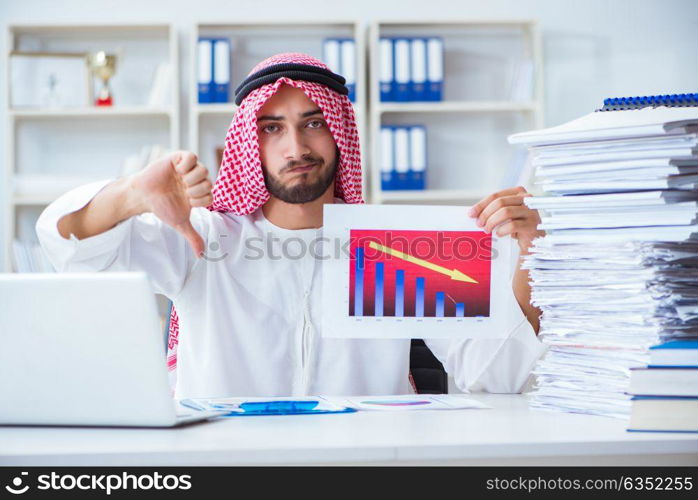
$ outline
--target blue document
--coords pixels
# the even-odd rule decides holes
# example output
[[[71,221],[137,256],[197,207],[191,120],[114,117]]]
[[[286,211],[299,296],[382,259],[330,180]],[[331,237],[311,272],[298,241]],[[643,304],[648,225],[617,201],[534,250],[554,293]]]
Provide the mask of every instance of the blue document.
[[[219,38],[213,41],[213,102],[220,103],[224,103],[229,102],[229,93],[231,74],[231,48],[229,39]]]
[[[436,37],[427,39],[427,84],[425,100],[430,101],[442,101],[444,70],[444,52],[443,39]]]
[[[411,80],[410,57],[410,40],[406,38],[399,38],[394,40],[394,55],[395,67],[394,76],[396,83],[395,87],[394,100],[401,102],[405,102],[410,100],[410,90],[412,86]]]
[[[209,103],[214,102],[213,77],[213,40],[208,38],[200,38],[197,47],[198,52],[197,57],[197,71],[198,103]]]
[[[335,404],[322,399],[246,398],[236,398],[214,398],[208,399],[204,398],[186,399],[180,400],[180,404],[188,408],[204,411],[230,411],[222,417],[248,416],[281,415],[327,414],[342,413],[351,413],[356,411],[355,409]]]
[[[379,74],[380,100],[383,102],[390,102],[395,100],[394,96],[395,92],[394,65],[394,47],[393,40],[389,38],[381,38],[379,42],[379,51],[380,55],[379,64]]]

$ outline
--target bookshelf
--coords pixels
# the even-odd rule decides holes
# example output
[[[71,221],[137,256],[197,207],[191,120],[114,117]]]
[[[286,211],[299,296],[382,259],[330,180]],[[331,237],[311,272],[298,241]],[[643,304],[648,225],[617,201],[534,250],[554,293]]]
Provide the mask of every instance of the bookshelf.
[[[34,225],[44,207],[69,189],[95,180],[119,176],[124,158],[139,152],[143,146],[158,144],[171,149],[180,148],[179,75],[179,62],[177,34],[171,24],[45,25],[9,25],[7,31],[6,74],[10,74],[12,52],[88,53],[102,50],[117,55],[117,69],[110,82],[115,104],[111,107],[90,106],[66,108],[12,108],[10,84],[6,89],[7,119],[4,225],[4,261],[2,265],[5,272],[14,272],[12,243],[15,238],[27,243],[36,241]],[[166,62],[171,65],[171,102],[164,106],[148,107],[148,98],[157,65]]]
[[[323,40],[327,38],[351,38],[355,39],[356,93],[354,107],[361,140],[362,158],[366,158],[367,147],[365,114],[367,109],[365,40],[363,26],[356,20],[314,20],[287,22],[217,22],[196,24],[191,35],[189,72],[190,76],[189,103],[190,128],[189,147],[209,169],[212,179],[216,177],[219,166],[216,157],[216,147],[223,147],[227,131],[236,109],[234,102],[234,90],[254,66],[268,57],[281,52],[301,52],[323,60]],[[202,104],[198,103],[196,45],[200,36],[209,37],[224,37],[231,40],[231,78],[229,103]],[[364,166],[364,180],[366,177],[366,166]]]
[[[541,44],[537,22],[529,20],[437,20],[424,22],[378,21],[365,25],[355,19],[294,21],[207,22],[192,24],[187,71],[189,79],[189,133],[186,148],[196,153],[215,179],[218,167],[215,149],[221,146],[236,109],[234,103],[198,104],[196,46],[199,36],[227,37],[231,42],[231,102],[234,89],[256,63],[278,52],[298,51],[322,59],[324,38],[354,38],[356,45],[356,113],[361,141],[365,200],[372,203],[471,203],[495,190],[510,164],[513,150],[505,140],[510,133],[542,126],[543,101]],[[12,271],[12,239],[35,239],[33,224],[44,207],[69,188],[95,180],[119,175],[124,157],[137,153],[144,145],[161,144],[170,149],[180,148],[179,61],[176,30],[167,24],[121,25],[9,25],[5,67],[9,75],[11,51],[80,52],[103,50],[119,56],[117,72],[110,82],[116,101],[112,108],[85,107],[65,109],[12,109],[9,85],[5,97],[8,107],[7,120],[5,242],[4,270]],[[444,42],[444,100],[440,102],[380,102],[378,88],[378,39],[383,36],[440,36]],[[427,127],[427,189],[420,191],[381,191],[380,186],[380,125],[423,124]],[[166,60],[172,65],[172,101],[168,106],[148,107],[145,100],[153,80],[154,66]],[[510,87],[518,60],[531,60],[534,74],[529,99],[510,99]]]
[[[384,20],[371,23],[368,33],[369,61],[369,111],[370,149],[368,161],[371,203],[440,203],[471,204],[500,188],[507,171],[516,160],[514,152],[505,139],[510,133],[543,126],[543,74],[540,34],[536,22],[531,20],[449,20],[414,22]],[[379,40],[383,37],[442,37],[444,49],[443,102],[381,102],[379,88],[380,62]],[[416,125],[425,125],[427,130],[426,190],[381,190],[380,131],[383,125]],[[533,77],[523,99],[513,88],[523,60],[533,67]]]

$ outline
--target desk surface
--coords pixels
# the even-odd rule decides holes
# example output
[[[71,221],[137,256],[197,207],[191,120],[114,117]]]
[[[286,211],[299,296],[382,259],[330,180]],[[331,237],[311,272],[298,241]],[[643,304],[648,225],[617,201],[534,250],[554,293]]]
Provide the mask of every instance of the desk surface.
[[[359,412],[350,414],[297,416],[272,416],[224,419],[176,429],[121,429],[99,428],[0,427],[0,465],[151,465],[327,464],[450,464],[513,465],[698,465],[698,434],[654,433],[627,433],[625,421],[610,418],[552,412],[530,409],[524,396],[477,394],[472,397],[494,407],[487,410],[466,410],[395,412]]]

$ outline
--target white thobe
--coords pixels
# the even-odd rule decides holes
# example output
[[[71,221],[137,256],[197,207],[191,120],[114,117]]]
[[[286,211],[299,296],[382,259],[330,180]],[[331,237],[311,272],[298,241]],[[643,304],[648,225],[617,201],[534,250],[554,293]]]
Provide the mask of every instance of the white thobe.
[[[196,259],[185,238],[150,212],[130,218],[101,234],[79,240],[72,234],[69,240],[58,234],[57,223],[61,217],[84,207],[110,180],[85,185],[68,192],[46,208],[35,225],[41,245],[58,272],[111,271],[145,271],[156,292],[171,298],[179,316],[179,338],[175,398],[240,396],[333,395],[381,395],[410,393],[409,374],[410,339],[351,339],[322,337],[321,325],[321,260],[308,250],[312,242],[321,237],[321,229],[286,230],[266,220],[261,209],[245,217],[193,208],[190,222],[206,242],[206,258]],[[514,299],[506,339],[426,339],[426,343],[462,391],[519,392],[529,379],[531,370],[545,349]]]

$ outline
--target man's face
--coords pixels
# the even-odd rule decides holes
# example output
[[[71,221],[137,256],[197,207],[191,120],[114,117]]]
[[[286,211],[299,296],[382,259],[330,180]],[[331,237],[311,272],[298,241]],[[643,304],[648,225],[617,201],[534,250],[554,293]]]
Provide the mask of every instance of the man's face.
[[[339,158],[338,149],[320,108],[300,89],[283,84],[278,90],[263,106],[257,114],[257,129],[261,160],[267,188],[272,195],[288,203],[307,203],[320,197],[333,183]]]

